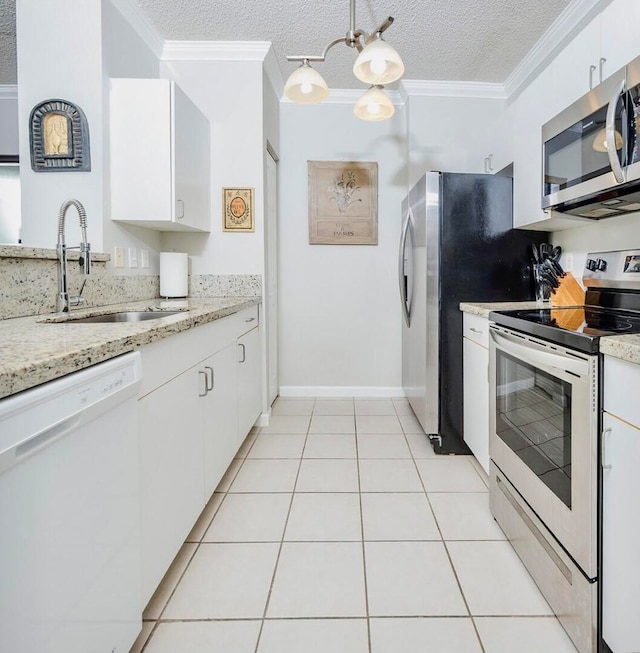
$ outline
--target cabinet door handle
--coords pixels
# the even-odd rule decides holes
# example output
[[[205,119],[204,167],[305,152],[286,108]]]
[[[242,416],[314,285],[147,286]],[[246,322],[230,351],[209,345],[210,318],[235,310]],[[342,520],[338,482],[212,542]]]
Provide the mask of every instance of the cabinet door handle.
[[[606,462],[606,441],[611,433],[613,428],[607,427],[602,431],[601,448],[601,465],[604,470],[608,470],[612,468],[612,465]]]
[[[238,346],[242,348],[242,360],[239,361],[239,363],[244,363],[246,359],[246,348],[244,344],[240,343],[239,344]]]
[[[210,366],[205,366],[205,368],[204,368],[206,372],[210,373],[210,377],[208,373],[206,376],[207,389],[207,392],[213,390],[214,386],[214,369]],[[210,381],[210,386],[209,383],[209,379]]]
[[[184,209],[184,201],[180,199],[176,199],[176,219],[180,220],[183,219],[185,214]],[[179,211],[177,210],[180,209]]]
[[[204,378],[204,391],[203,393],[199,393],[199,397],[204,397],[208,394],[209,390],[207,372],[204,370],[199,370],[199,375],[202,375]]]
[[[482,330],[471,327],[470,326],[470,331],[471,331],[478,334],[482,334],[483,332]]]
[[[494,170],[492,163],[493,154],[489,154],[487,158],[488,172],[493,172]]]
[[[488,157],[485,157],[484,160],[484,172],[487,173],[489,172],[489,161]]]
[[[599,60],[599,80],[601,84],[603,81],[603,67],[607,60],[606,58],[602,57]]]
[[[590,65],[589,70],[589,89],[592,90],[593,88],[593,74],[597,67],[594,65]]]

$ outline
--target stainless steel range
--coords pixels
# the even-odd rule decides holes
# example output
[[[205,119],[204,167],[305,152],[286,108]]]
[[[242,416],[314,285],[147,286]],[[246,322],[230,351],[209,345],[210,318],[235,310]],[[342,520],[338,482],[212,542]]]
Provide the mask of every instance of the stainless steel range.
[[[600,387],[601,367],[599,337],[616,334],[640,333],[640,250],[589,254],[582,281],[587,289],[585,306],[497,312],[490,313],[491,381],[490,400],[491,510],[580,653],[594,653],[599,650],[598,620],[598,511],[600,486],[599,457],[601,422]]]

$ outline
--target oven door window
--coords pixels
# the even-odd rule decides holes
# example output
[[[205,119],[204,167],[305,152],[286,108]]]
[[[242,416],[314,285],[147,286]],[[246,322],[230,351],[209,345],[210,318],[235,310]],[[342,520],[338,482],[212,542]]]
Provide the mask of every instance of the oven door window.
[[[571,415],[572,387],[569,383],[497,349],[496,354],[496,434],[567,507],[571,508]]]

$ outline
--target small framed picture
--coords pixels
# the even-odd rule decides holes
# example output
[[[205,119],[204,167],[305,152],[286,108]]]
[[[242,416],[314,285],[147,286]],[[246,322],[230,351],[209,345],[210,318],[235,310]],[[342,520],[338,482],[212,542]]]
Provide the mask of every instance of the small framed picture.
[[[223,232],[255,232],[254,215],[254,188],[223,188]]]

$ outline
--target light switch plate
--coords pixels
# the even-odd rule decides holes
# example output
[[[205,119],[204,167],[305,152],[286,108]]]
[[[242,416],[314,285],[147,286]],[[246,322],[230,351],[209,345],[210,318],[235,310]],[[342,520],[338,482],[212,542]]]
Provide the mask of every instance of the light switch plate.
[[[129,247],[128,250],[128,268],[138,268],[138,252],[136,248]]]
[[[113,263],[115,268],[124,268],[124,247],[114,247],[114,259]]]
[[[147,268],[147,270],[150,266],[149,251],[150,250],[142,249],[140,251],[140,260],[141,258],[140,264],[141,268]]]

